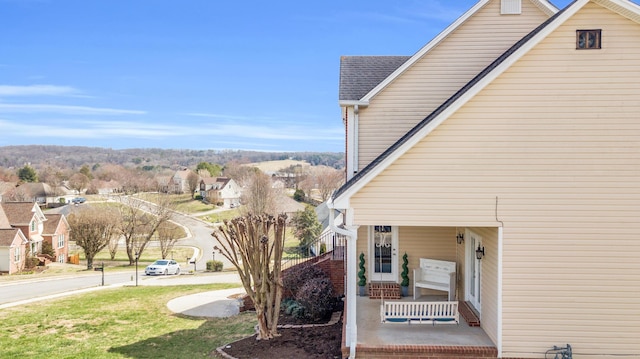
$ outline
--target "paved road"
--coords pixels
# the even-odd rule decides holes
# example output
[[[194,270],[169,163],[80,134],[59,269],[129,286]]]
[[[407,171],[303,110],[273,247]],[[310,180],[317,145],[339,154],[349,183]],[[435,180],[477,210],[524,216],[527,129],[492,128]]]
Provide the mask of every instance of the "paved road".
[[[0,283],[0,304],[15,302],[45,296],[94,287],[102,285],[102,272],[96,272],[94,273],[84,274],[64,275],[53,277],[46,277],[38,279],[18,280]],[[128,272],[106,273],[104,281],[105,286],[116,284],[129,283],[133,280],[135,281],[135,271]],[[144,276],[143,274],[139,279]]]
[[[0,282],[0,305],[41,297],[78,290],[102,286],[102,272],[91,272],[82,274],[64,275],[39,279],[20,280]],[[186,273],[192,271],[196,273],[202,273],[206,268],[206,262],[214,258],[213,249],[217,242],[211,235],[214,229],[212,225],[191,216],[178,213],[174,213],[173,221],[185,227],[188,236],[177,243],[181,246],[190,246],[194,248],[195,264],[187,264],[186,259],[182,260],[175,258],[181,263],[181,272]],[[111,273],[106,272],[104,276],[104,285],[135,285],[135,270]],[[155,283],[161,277],[148,277],[144,275],[144,267],[139,267],[138,272],[138,284],[145,285]],[[214,259],[222,261],[225,269],[232,269],[231,263],[217,252]],[[60,213],[68,213],[79,206],[68,205],[56,209]],[[170,276],[180,278],[179,282],[189,281],[188,277],[195,276]],[[90,204],[81,204],[81,206]]]

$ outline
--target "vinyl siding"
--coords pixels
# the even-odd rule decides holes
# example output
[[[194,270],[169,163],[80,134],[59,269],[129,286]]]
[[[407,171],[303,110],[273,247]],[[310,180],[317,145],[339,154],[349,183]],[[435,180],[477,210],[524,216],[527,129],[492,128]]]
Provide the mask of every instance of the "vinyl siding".
[[[360,109],[359,125],[359,169],[365,166],[436,108],[517,41],[548,18],[540,9],[527,0],[523,1],[522,15],[500,15],[500,0],[493,0],[486,5],[380,93],[372,99],[369,107]]]
[[[554,345],[572,344],[576,355],[597,357],[640,356],[640,299],[640,221],[640,122],[638,118],[640,109],[640,25],[600,7],[590,3],[521,59],[434,131],[351,198],[355,225],[369,224],[382,216],[388,224],[406,226],[497,227],[500,221],[504,223],[503,272],[503,353],[505,357],[544,358],[544,352]],[[487,254],[483,262],[482,322],[490,336],[498,314],[485,311],[494,299],[484,296],[497,290],[497,285],[488,281],[497,276],[497,244],[484,238]],[[600,28],[602,33],[603,50],[575,50],[575,30]],[[378,210],[380,201],[389,198],[384,212]]]

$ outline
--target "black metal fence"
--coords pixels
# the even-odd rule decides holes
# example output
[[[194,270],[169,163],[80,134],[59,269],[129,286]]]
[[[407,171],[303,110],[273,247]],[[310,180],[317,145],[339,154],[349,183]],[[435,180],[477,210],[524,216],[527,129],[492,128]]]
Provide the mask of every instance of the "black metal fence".
[[[326,254],[331,256],[331,260],[344,260],[346,240],[346,236],[331,231],[327,231],[310,243],[300,245],[293,247],[285,247],[283,257],[283,267],[286,268],[291,267],[304,262],[315,260],[319,257]]]

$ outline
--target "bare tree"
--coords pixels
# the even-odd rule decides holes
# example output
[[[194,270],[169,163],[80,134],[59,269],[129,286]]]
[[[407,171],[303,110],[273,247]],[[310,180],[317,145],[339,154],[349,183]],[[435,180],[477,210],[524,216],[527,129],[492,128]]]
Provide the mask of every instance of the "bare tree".
[[[71,189],[75,190],[79,195],[86,188],[90,182],[90,179],[85,175],[81,173],[76,173],[70,177],[69,180],[69,185]]]
[[[158,227],[157,232],[157,239],[159,243],[161,251],[161,255],[163,259],[166,259],[168,255],[183,233],[174,223],[168,221],[163,223]]]
[[[87,269],[93,268],[93,260],[96,254],[106,247],[111,239],[118,235],[117,226],[117,212],[107,208],[98,208],[86,206],[70,214],[68,218],[71,240],[75,241],[76,245],[82,248],[85,254],[87,261]]]
[[[41,181],[48,184],[51,188],[54,196],[59,196],[63,194],[62,187],[63,182],[65,178],[63,171],[60,169],[49,166],[44,169],[44,170],[40,172],[40,176]]]
[[[242,194],[242,201],[244,205],[243,210],[246,213],[260,214],[264,213],[271,214],[276,214],[276,207],[277,193],[272,187],[271,177],[258,170],[252,173],[253,174]]]
[[[241,187],[246,187],[250,181],[253,175],[258,169],[249,166],[243,165],[236,161],[231,161],[225,164],[223,172],[225,177],[232,178]]]
[[[187,184],[188,187],[191,194],[191,198],[194,198],[194,194],[195,190],[199,187],[199,184],[200,178],[196,172],[190,171],[186,178]]]
[[[111,261],[112,260],[114,260],[117,253],[118,247],[119,249],[120,236],[113,236],[109,241],[107,245],[109,252]],[[118,230],[119,232],[119,225],[117,225]]]
[[[16,187],[12,188],[6,192],[3,196],[4,201],[21,202],[31,201],[32,199],[25,189],[24,187],[20,186],[21,187]]]
[[[323,202],[327,200],[335,190],[339,188],[343,184],[345,176],[343,171],[337,170],[333,168],[325,166],[312,167],[310,175],[300,184],[300,188],[304,190],[307,198],[314,198]],[[317,195],[313,196],[313,190],[317,188]]]
[[[168,196],[159,193],[155,204],[149,204],[139,200],[131,198],[121,199],[124,205],[120,207],[122,220],[119,226],[120,235],[124,236],[127,255],[132,266],[135,262],[136,254],[141,255],[153,237],[160,226],[172,218],[174,208]]]
[[[322,166],[315,169],[316,175],[316,181],[322,202],[326,201],[330,197],[332,193],[340,187],[343,183],[345,178],[344,171],[337,170],[330,167]]]
[[[258,322],[257,340],[267,340],[280,335],[277,330],[283,286],[281,262],[284,244],[287,217],[284,213],[276,217],[264,214],[260,216],[250,214],[227,221],[212,234],[221,245],[214,248],[218,251],[234,265],[238,271],[245,290],[254,303]]]

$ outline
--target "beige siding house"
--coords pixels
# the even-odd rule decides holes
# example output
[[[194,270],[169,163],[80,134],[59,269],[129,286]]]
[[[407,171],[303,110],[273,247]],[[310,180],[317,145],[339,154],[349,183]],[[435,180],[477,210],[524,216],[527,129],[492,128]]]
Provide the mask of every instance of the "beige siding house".
[[[399,282],[401,254],[408,253],[410,269],[418,266],[421,257],[456,262],[456,298],[478,316],[482,332],[500,358],[543,358],[556,346],[570,345],[574,358],[599,358],[640,357],[640,120],[640,7],[628,0],[577,0],[558,13],[547,1],[511,0],[482,1],[423,49],[358,98],[342,98],[348,86],[365,86],[356,82],[357,66],[341,69],[341,102],[347,130],[348,181],[332,198],[328,206],[343,212],[344,223],[335,223],[336,230],[348,236],[346,346],[353,357],[366,344],[357,321],[364,311],[357,298],[357,255],[365,253],[369,282]],[[389,257],[377,250],[376,231],[382,227],[391,229]],[[409,352],[429,340],[426,333],[399,351]],[[374,264],[376,260],[389,260],[389,270]],[[475,251],[483,250],[479,260]]]

